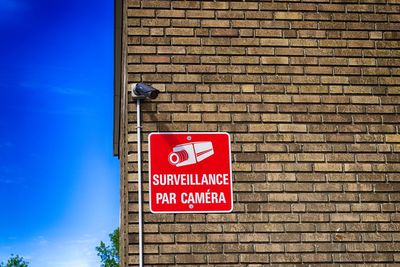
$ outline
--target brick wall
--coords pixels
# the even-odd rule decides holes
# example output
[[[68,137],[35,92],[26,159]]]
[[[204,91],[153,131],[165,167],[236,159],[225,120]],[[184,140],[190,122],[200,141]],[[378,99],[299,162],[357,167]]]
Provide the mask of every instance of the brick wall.
[[[162,91],[157,100],[143,104],[145,202],[145,266],[161,265],[212,266],[261,266],[269,264],[343,265],[352,264],[383,266],[390,263],[400,263],[400,153],[400,86],[400,0],[392,0],[193,1],[176,1],[126,0],[125,5],[124,63],[128,83],[143,81],[152,84]],[[151,214],[148,207],[147,134],[156,131],[225,131],[231,134],[234,183],[234,211],[230,214]],[[137,199],[135,103],[125,88],[122,109],[121,140],[121,198],[122,266],[137,265]]]

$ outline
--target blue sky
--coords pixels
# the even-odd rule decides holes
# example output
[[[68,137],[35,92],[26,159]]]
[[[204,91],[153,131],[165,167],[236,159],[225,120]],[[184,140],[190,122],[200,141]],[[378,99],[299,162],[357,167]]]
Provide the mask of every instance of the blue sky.
[[[30,267],[60,267],[64,266],[85,267],[100,266],[94,248],[101,240],[108,241],[108,234],[119,225],[119,161],[112,156],[113,90],[113,0],[56,0],[0,0],[0,203],[0,261],[5,261],[11,253],[22,255],[30,262]]]

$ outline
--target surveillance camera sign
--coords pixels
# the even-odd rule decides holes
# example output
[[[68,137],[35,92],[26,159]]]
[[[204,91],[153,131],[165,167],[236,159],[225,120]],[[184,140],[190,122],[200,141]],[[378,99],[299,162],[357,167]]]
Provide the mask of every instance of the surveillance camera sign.
[[[228,133],[187,133],[153,133],[149,135],[149,199],[151,212],[156,213],[214,213],[231,212],[233,208],[232,181],[230,137]]]

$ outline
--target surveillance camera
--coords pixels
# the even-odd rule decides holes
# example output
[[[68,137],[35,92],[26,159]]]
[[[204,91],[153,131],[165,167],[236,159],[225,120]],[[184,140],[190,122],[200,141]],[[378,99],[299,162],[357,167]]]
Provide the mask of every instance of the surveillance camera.
[[[137,96],[141,96],[153,99],[157,98],[157,97],[160,92],[160,91],[156,89],[151,86],[144,83],[138,83],[135,85],[133,85],[133,93]]]

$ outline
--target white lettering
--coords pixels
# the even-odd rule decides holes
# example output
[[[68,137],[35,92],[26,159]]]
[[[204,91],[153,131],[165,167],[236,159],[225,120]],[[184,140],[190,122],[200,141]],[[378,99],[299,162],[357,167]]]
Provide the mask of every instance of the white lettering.
[[[163,194],[161,193],[156,193],[156,203],[159,204],[162,199]]]
[[[213,204],[226,203],[226,199],[224,193],[222,192],[210,192],[210,190],[206,191],[208,192],[199,192],[181,193],[181,203],[186,204]]]
[[[156,173],[154,176],[153,174],[153,178],[152,181],[153,185],[157,185],[155,186],[159,185],[158,175]]]
[[[156,203],[159,204],[176,204],[176,194],[174,193],[156,193]]]
[[[152,185],[156,186],[161,185],[159,186],[182,185],[229,185],[229,174],[223,173],[217,173],[215,174],[154,174],[152,177]]]
[[[187,193],[182,193],[181,196],[181,201],[183,204],[187,204]]]

